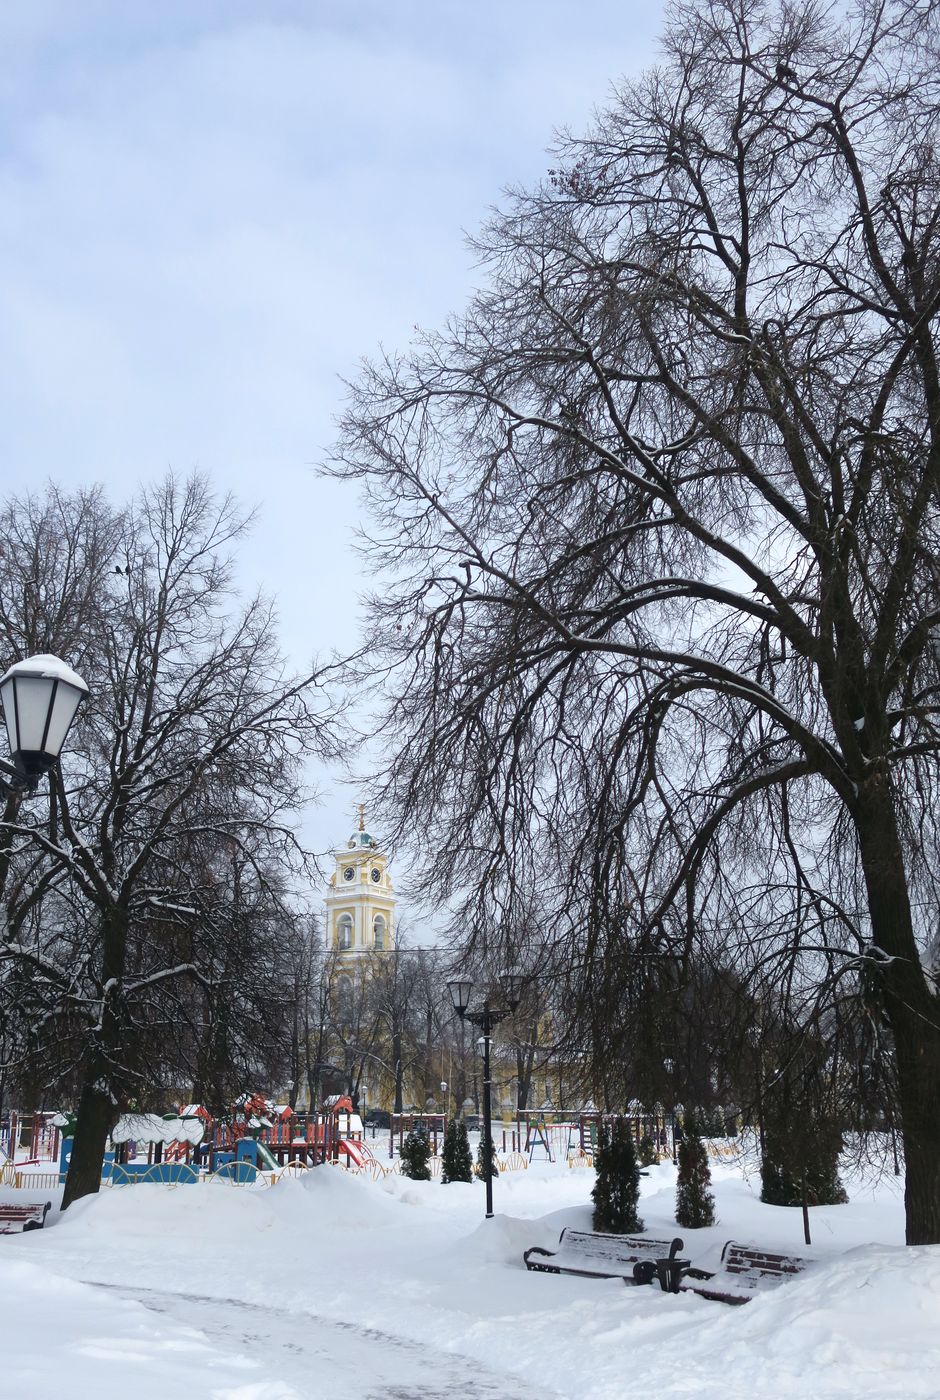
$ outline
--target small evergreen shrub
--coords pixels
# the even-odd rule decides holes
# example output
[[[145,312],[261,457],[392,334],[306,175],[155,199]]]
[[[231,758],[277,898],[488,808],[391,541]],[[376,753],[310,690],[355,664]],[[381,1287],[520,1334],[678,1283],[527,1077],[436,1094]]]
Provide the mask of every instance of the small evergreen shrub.
[[[647,1132],[640,1140],[638,1153],[639,1165],[645,1167],[659,1163],[659,1155],[653,1139],[651,1135]]]
[[[846,1204],[848,1197],[838,1175],[838,1160],[841,1149],[841,1133],[817,1120],[812,1126],[814,1131],[801,1131],[798,1138],[788,1130],[783,1120],[766,1126],[761,1170],[762,1182],[761,1200],[765,1203],[786,1206],[800,1206],[802,1202],[802,1177],[805,1170],[807,1201],[809,1205]]]
[[[485,1158],[484,1147],[485,1137],[482,1131],[478,1145],[474,1170],[475,1175],[481,1180],[485,1180]],[[492,1178],[498,1177],[498,1162],[495,1143],[491,1138],[490,1148],[491,1146]]]
[[[425,1124],[416,1124],[404,1139],[400,1155],[401,1174],[413,1180],[431,1180],[429,1161],[431,1150],[429,1137]]]
[[[715,1225],[714,1200],[710,1190],[711,1176],[707,1154],[699,1132],[698,1122],[690,1116],[686,1120],[684,1137],[677,1150],[678,1168],[675,1212],[677,1224],[689,1230]]]
[[[465,1121],[451,1118],[447,1128],[442,1149],[442,1182],[471,1182],[473,1177],[473,1162]]]
[[[629,1123],[622,1118],[615,1122],[612,1133],[604,1123],[601,1128],[595,1160],[597,1179],[591,1195],[594,1203],[593,1227],[595,1231],[607,1233],[637,1233],[645,1228],[638,1214],[639,1186],[639,1168]]]

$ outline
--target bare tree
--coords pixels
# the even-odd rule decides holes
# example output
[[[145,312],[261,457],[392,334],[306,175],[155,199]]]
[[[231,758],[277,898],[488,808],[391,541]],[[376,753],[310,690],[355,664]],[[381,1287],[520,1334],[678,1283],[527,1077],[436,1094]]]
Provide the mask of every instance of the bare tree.
[[[327,1008],[330,1032],[327,1043],[336,1062],[342,1062],[346,1090],[358,1104],[363,1085],[367,1083],[373,1096],[390,1101],[394,1112],[403,1112],[406,1095],[422,1104],[437,1093],[445,1022],[450,1006],[440,976],[439,959],[426,949],[406,947],[402,926],[398,927],[394,949],[346,956],[334,952],[327,956]]]
[[[64,772],[56,777],[48,808],[24,802],[4,820],[7,927],[0,954],[41,1005],[41,1023],[68,1032],[80,1112],[63,1205],[98,1188],[105,1139],[122,1106],[148,1096],[157,1081],[158,1045],[189,1040],[209,1081],[238,1042],[237,1018],[272,980],[273,920],[284,911],[285,880],[307,863],[294,832],[295,812],[303,797],[303,758],[336,755],[334,719],[318,676],[290,678],[277,651],[271,607],[261,599],[233,606],[231,551],[248,523],[230,499],[217,500],[200,477],[182,484],[170,478],[117,514],[93,496],[65,504],[54,492],[44,509],[31,502],[11,503],[5,521],[34,522],[32,552],[25,535],[3,544],[5,629],[9,662],[43,637],[82,667],[91,689]],[[42,574],[47,522],[56,509],[67,525],[55,549],[79,566],[62,576]],[[80,594],[74,646],[59,586],[84,577],[80,560],[87,555],[95,565],[96,589]],[[219,860],[238,867],[234,885],[221,883]],[[209,1045],[200,1031],[208,1007]],[[103,519],[97,531],[88,524],[98,510]],[[112,551],[106,572],[101,538]]]
[[[412,355],[367,367],[354,390],[335,469],[364,483],[378,526],[372,556],[399,584],[374,602],[370,661],[380,648],[386,661],[388,763],[383,796],[420,849],[428,883],[445,895],[470,888],[475,929],[514,904],[546,869],[560,872],[552,946],[576,951],[590,991],[623,954],[622,929],[653,938],[683,967],[695,949],[716,953],[800,1008],[864,979],[895,1062],[904,1149],[908,1243],[940,1242],[940,1017],[922,950],[936,923],[940,570],[940,362],[937,351],[940,264],[938,4],[891,0],[827,12],[808,0],[788,6],[709,0],[672,11],[662,66],[621,90],[586,139],[565,138],[546,184],[515,195],[478,242],[490,282],[446,333],[425,337]]]
[[[363,1083],[367,1079],[371,1061],[381,1062],[379,1051],[379,1014],[375,1003],[373,980],[374,965],[372,956],[363,952],[351,959],[332,950],[327,956],[326,973],[326,1010],[329,1034],[326,1042],[335,1065],[334,1072],[341,1076],[345,1092],[358,1110]]]
[[[312,1107],[316,1100],[313,1093],[315,1077],[314,1057],[322,1058],[323,1046],[318,1044],[323,1018],[320,1014],[325,959],[319,920],[308,913],[299,913],[287,920],[283,928],[287,949],[290,983],[290,1072],[289,1105],[294,1110],[302,1096],[307,1096]]]
[[[417,1058],[416,1009],[421,998],[424,966],[415,953],[404,945],[404,933],[400,925],[396,933],[395,947],[387,953],[373,955],[370,994],[378,1020],[376,1031],[376,1049],[380,1051],[392,1088],[392,1110],[397,1114],[403,1112],[406,1080],[413,1082],[415,1065]]]

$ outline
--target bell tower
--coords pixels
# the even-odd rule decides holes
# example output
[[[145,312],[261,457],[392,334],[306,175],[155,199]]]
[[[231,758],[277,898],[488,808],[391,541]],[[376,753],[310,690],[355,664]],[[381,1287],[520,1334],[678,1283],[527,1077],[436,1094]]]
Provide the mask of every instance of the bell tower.
[[[352,958],[365,953],[390,951],[394,946],[396,897],[388,868],[388,859],[373,836],[365,828],[364,807],[360,805],[358,829],[350,837],[343,848],[335,852],[335,868],[330,878],[326,896],[326,937],[327,949]]]

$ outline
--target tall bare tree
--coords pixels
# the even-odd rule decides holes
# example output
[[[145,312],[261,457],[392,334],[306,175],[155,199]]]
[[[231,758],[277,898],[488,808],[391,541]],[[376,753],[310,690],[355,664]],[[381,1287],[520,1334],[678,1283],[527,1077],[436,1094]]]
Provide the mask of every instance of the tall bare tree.
[[[940,1025],[936,983],[921,954],[936,922],[940,580],[940,358],[940,59],[936,0],[867,0],[828,12],[810,0],[780,6],[753,0],[705,0],[673,9],[661,66],[622,88],[585,139],[563,138],[549,179],[515,195],[478,242],[490,279],[462,318],[406,355],[366,367],[354,390],[335,469],[364,483],[377,523],[372,556],[399,584],[374,602],[372,648],[386,657],[385,790],[438,892],[476,891],[477,926],[548,870],[559,871],[556,932],[575,937],[589,987],[622,955],[621,929],[653,938],[680,963],[709,948],[798,1003],[864,982],[875,1025],[895,1062],[906,1167],[907,1241],[940,1242]]]
[[[3,618],[8,662],[44,638],[83,670],[91,690],[62,773],[56,776],[49,804],[21,803],[4,820],[7,927],[0,958],[34,994],[44,1023],[69,1032],[80,1111],[63,1205],[98,1188],[106,1137],[121,1107],[154,1091],[161,1045],[193,1043],[194,1072],[213,1076],[238,1039],[238,1019],[271,981],[275,919],[284,909],[285,882],[306,860],[295,833],[305,755],[336,756],[335,721],[318,676],[290,677],[278,653],[271,606],[261,599],[234,604],[231,553],[248,522],[231,499],[216,499],[202,478],[182,483],[170,478],[118,514],[96,496],[11,503],[4,520],[17,523],[19,538],[3,540]],[[51,547],[70,567],[61,574],[46,564],[47,535],[66,522]],[[221,882],[220,861],[238,869],[234,881]],[[84,557],[94,565],[95,588],[87,586]],[[207,1014],[211,1032],[208,1049],[199,1031]]]

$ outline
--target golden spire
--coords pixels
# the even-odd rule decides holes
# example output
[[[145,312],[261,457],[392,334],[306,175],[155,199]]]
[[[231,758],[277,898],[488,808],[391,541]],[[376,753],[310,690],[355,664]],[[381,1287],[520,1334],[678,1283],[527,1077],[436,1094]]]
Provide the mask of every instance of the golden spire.
[[[364,804],[359,804],[358,808],[359,816],[359,831],[364,833],[365,829],[364,813],[365,809]]]

